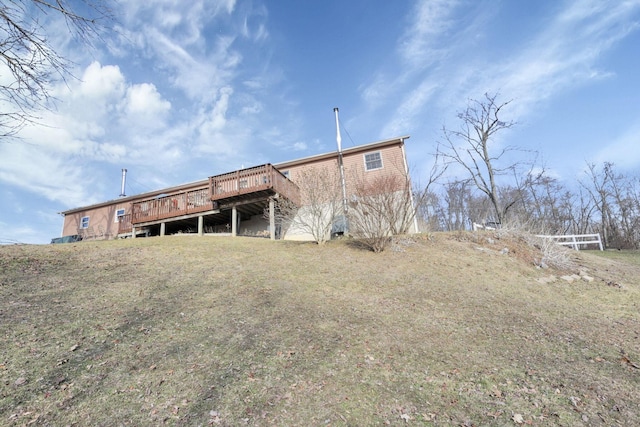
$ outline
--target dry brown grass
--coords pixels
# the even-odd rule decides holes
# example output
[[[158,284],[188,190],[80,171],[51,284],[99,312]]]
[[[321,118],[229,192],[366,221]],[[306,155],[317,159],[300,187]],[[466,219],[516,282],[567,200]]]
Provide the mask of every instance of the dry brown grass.
[[[324,246],[246,238],[172,237],[48,246],[0,246],[0,425],[381,425],[514,425],[521,420],[525,425],[640,425],[640,264],[571,251],[575,272],[588,270],[594,281],[539,283],[538,278],[567,273],[534,267],[535,250],[521,242],[470,234],[435,234],[396,242],[390,250],[378,255],[339,241]]]

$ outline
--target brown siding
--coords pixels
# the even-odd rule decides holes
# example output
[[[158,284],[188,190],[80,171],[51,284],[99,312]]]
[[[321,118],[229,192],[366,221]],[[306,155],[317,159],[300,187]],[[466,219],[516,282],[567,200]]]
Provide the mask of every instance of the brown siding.
[[[343,161],[347,191],[348,196],[354,193],[356,184],[363,182],[368,182],[380,177],[395,176],[404,181],[406,176],[405,162],[402,145],[400,143],[393,145],[380,148],[373,148],[369,150],[344,155]],[[282,172],[289,171],[289,177],[295,183],[299,178],[300,171],[309,167],[324,167],[335,170],[338,170],[338,156],[337,152],[334,158],[326,158],[302,164],[298,164],[287,169],[282,168]],[[382,160],[383,167],[380,169],[366,171],[364,155],[375,152],[380,152]]]
[[[118,233],[119,224],[115,220],[116,212],[120,209],[125,209],[125,213],[130,213],[130,204],[129,202],[94,208],[65,215],[62,235],[64,236],[77,234],[81,224],[82,217],[89,216],[89,228],[97,238],[114,238]]]

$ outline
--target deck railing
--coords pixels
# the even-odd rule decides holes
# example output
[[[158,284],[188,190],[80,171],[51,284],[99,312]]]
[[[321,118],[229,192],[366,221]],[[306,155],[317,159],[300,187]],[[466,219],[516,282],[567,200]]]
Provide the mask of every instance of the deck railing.
[[[122,234],[129,233],[132,231],[132,224],[131,219],[132,215],[129,213],[130,214],[126,214],[118,216],[118,234]]]
[[[274,193],[278,193],[298,204],[299,199],[299,188],[278,170],[270,164],[241,170],[216,176],[210,177],[208,187],[185,191],[144,200],[132,203],[131,208],[131,213],[120,217],[119,234],[131,232],[132,225],[208,211],[214,209],[214,202],[220,202],[226,199],[233,199],[243,195],[254,193],[264,197]]]
[[[208,188],[199,188],[201,189],[192,190],[164,196],[159,196],[155,198],[133,203],[132,210],[131,223],[135,224],[180,216],[207,211],[212,209],[212,204],[209,196],[209,192]]]
[[[277,169],[270,164],[267,164],[259,166],[215,176],[209,178],[211,200],[217,201],[247,194],[270,190],[276,193],[281,194],[295,203],[299,203],[299,191],[298,187]]]

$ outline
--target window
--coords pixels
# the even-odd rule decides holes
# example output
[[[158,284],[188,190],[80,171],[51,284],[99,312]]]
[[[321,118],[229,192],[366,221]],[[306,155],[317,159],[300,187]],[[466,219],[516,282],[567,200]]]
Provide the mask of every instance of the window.
[[[89,216],[84,216],[86,217],[82,217],[80,223],[80,227],[81,229],[85,229],[89,227]]]
[[[116,223],[120,222],[121,217],[125,215],[125,209],[118,209],[116,212],[115,217],[115,221]]]
[[[282,173],[286,178],[290,178],[290,174],[289,170],[285,170],[287,171],[283,171]]]
[[[365,170],[368,171],[377,169],[381,169],[383,167],[381,153],[379,152],[375,152],[373,153],[369,153],[364,155],[365,165]]]

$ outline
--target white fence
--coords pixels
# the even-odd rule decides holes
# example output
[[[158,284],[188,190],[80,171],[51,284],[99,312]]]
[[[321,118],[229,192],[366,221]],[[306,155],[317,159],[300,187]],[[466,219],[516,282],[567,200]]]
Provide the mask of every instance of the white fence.
[[[480,224],[473,222],[472,223],[472,229],[473,231],[482,230],[496,230],[498,224],[494,223],[490,223]]]
[[[572,248],[579,251],[581,245],[598,244],[600,250],[602,251],[603,247],[601,239],[600,234],[585,234],[581,235],[539,235],[538,237],[551,239],[556,241],[557,244],[574,247]]]

